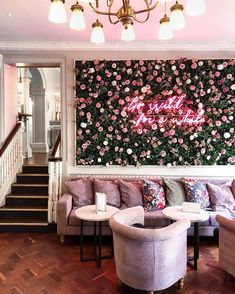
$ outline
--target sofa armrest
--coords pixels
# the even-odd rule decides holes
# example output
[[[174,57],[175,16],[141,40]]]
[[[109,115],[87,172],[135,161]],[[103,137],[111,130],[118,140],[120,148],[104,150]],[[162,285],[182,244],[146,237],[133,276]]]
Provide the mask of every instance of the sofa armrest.
[[[216,219],[220,226],[224,227],[229,230],[235,233],[235,220],[227,218],[221,215],[216,215]]]
[[[65,194],[58,200],[57,207],[57,233],[61,235],[65,235],[65,231],[66,227],[68,224],[68,218],[70,213],[72,209],[72,196],[69,194]]]

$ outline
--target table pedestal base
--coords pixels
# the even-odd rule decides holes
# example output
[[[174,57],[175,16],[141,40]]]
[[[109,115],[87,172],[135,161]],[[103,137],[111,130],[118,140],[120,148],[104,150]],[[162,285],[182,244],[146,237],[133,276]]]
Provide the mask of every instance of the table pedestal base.
[[[194,256],[190,257],[188,257],[188,265],[192,266],[196,271],[198,269],[197,262],[199,258],[199,224],[198,222],[194,222]]]
[[[113,258],[114,254],[113,250],[113,246],[112,244],[111,250],[111,254],[109,255],[102,256],[102,221],[96,222],[94,222],[94,249],[93,256],[88,258],[84,258],[84,254],[83,250],[84,244],[83,222],[82,218],[81,221],[81,226],[80,245],[80,260],[81,262],[88,261],[96,261],[96,264],[99,269],[101,266],[101,261],[102,259],[106,259]],[[98,227],[99,231],[97,236],[97,222],[98,223]]]

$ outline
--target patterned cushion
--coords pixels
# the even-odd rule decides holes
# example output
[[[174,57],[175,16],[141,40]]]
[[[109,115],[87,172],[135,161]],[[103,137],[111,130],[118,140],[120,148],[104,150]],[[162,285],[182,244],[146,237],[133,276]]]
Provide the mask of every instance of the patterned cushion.
[[[192,202],[196,202],[201,204],[201,208],[206,208],[210,206],[209,195],[205,182],[200,180],[196,180],[191,178],[183,178],[182,181],[184,184],[186,193],[187,201]]]
[[[148,180],[144,180],[143,185],[143,202],[144,210],[147,211],[153,211],[163,209],[165,206],[165,195],[163,187],[157,183]]]
[[[84,178],[75,180],[65,182],[65,186],[68,188],[68,192],[72,195],[73,201],[73,206],[78,207],[80,207],[86,205],[90,205],[94,204],[94,195],[93,182],[92,178]]]

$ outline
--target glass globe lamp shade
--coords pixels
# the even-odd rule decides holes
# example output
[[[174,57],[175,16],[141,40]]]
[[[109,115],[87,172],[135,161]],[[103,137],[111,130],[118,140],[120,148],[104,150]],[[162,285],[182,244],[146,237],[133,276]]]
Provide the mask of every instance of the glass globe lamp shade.
[[[65,9],[64,4],[64,0],[52,0],[52,1],[49,13],[49,18],[48,16],[49,21],[50,21],[57,24],[65,23],[67,20],[66,12]]]
[[[178,1],[176,1],[176,4],[171,7],[171,11],[170,20],[171,28],[174,30],[179,30],[185,27],[185,20],[183,10],[183,6],[179,4],[178,5]]]
[[[85,21],[83,13],[83,8],[82,6],[78,4],[78,1],[76,4],[71,7],[72,12],[70,22],[70,28],[79,31],[85,29],[86,25],[85,26]]]
[[[158,38],[162,40],[168,40],[172,38],[173,36],[172,27],[171,29],[170,20],[167,16],[164,16],[160,21],[160,27],[159,29]]]
[[[206,4],[205,0],[188,0],[186,8],[186,14],[192,16],[197,16],[204,13],[206,10]]]
[[[93,28],[90,40],[93,43],[97,43],[95,44],[103,43],[105,42],[105,38],[103,30],[103,26],[102,23],[100,23],[97,19],[96,22],[92,24],[92,28]]]
[[[125,25],[124,24],[121,35],[121,40],[124,41],[131,41],[135,40],[135,34],[133,26],[134,25],[130,23]]]

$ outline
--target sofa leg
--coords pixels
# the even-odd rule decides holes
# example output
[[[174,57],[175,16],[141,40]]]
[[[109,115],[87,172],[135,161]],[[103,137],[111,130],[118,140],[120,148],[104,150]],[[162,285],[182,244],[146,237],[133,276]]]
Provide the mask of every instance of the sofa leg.
[[[65,242],[65,235],[60,235],[60,242],[63,246]]]
[[[184,284],[184,278],[182,278],[178,281],[178,285],[179,289],[182,289]]]

